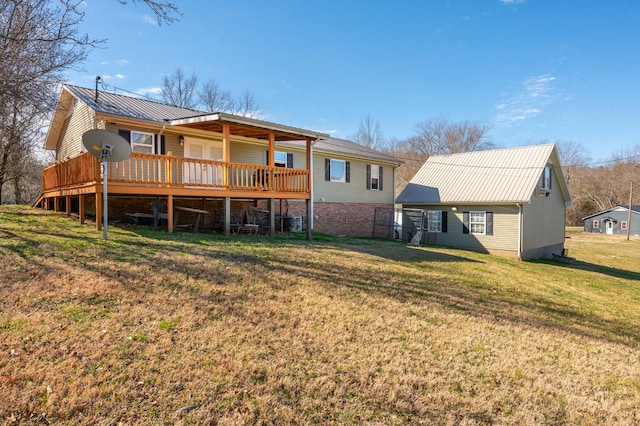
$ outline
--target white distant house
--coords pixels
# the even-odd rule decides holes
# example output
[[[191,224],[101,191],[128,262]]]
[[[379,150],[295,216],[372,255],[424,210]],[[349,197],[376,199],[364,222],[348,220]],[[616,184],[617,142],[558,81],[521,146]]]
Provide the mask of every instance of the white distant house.
[[[539,145],[435,156],[430,157],[396,199],[396,203],[403,206],[403,232],[414,237],[420,231],[420,243],[460,248],[522,259],[551,258],[553,254],[562,254],[564,248],[566,207],[572,204],[567,184],[563,175],[557,149],[554,144]]]

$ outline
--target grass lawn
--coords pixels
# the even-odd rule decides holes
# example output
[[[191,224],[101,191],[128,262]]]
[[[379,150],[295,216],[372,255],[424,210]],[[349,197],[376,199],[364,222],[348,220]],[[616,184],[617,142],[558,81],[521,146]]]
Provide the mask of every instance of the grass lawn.
[[[109,241],[102,240],[102,232],[55,213],[19,206],[0,206],[0,420],[5,424],[263,424],[579,424],[639,424],[640,412],[640,240],[571,232],[566,244],[576,261],[569,265],[549,261],[519,262],[477,253],[435,247],[407,247],[399,242],[319,236],[312,243],[297,237],[272,238],[162,232],[140,227],[109,227]]]

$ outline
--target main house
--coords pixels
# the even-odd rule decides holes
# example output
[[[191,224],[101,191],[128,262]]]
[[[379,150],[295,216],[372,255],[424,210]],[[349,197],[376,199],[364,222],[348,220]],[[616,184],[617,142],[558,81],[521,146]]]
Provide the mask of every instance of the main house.
[[[607,209],[583,218],[584,224],[584,231],[591,233],[618,234],[625,235],[629,234],[635,236],[640,235],[640,205],[631,205],[631,209],[627,206],[618,206]]]
[[[395,202],[403,205],[403,229],[414,238],[419,238],[421,244],[436,244],[490,253],[522,259],[551,258],[553,254],[563,254],[565,234],[565,210],[571,201],[555,144],[540,145],[435,156],[430,157],[400,194]],[[414,237],[419,232],[421,237]]]
[[[134,214],[148,215],[155,199],[165,203],[168,230],[173,232],[175,212],[187,219],[196,211],[204,212],[204,220],[197,226],[229,234],[238,224],[246,223],[250,210],[264,213],[267,233],[273,234],[285,218],[299,218],[310,237],[311,229],[321,232],[354,236],[371,236],[377,209],[391,210],[393,206],[395,169],[400,163],[394,158],[349,141],[332,138],[322,133],[224,113],[210,113],[172,106],[138,98],[64,84],[45,144],[46,149],[55,151],[57,161],[46,168],[43,175],[43,193],[35,204],[47,209],[77,213],[83,222],[86,216],[95,216],[97,229],[102,227],[102,181],[100,163],[83,146],[82,137],[88,130],[101,129],[118,134],[130,143],[132,154],[128,160],[108,163],[108,198],[109,218],[123,220]]]

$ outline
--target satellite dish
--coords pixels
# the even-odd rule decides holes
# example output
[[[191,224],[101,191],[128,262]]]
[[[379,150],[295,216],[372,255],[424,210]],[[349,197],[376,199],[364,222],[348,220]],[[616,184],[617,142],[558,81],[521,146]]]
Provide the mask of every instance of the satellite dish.
[[[128,159],[131,154],[131,148],[129,142],[117,134],[104,130],[94,129],[84,133],[82,137],[83,145],[90,153],[101,161],[121,162]]]
[[[119,162],[127,160],[131,154],[131,148],[129,142],[120,136],[106,130],[94,129],[84,133],[82,137],[83,146],[87,149],[88,152],[102,162],[103,174],[103,221],[104,239],[108,240],[108,208],[107,204],[108,196],[108,162]]]

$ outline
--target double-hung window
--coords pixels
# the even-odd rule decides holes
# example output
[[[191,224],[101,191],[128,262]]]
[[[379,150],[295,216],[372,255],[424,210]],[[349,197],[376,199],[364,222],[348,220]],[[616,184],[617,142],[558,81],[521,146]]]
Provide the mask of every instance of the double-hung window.
[[[486,231],[486,212],[482,211],[471,211],[470,214],[469,228],[471,234],[481,235],[485,235]]]
[[[442,232],[442,211],[427,211],[427,231],[430,233],[438,233]]]
[[[482,235],[493,235],[493,212],[481,211],[470,211],[466,212],[463,212],[463,234]]]
[[[131,148],[133,152],[139,152],[153,154],[154,152],[154,135],[150,133],[136,132],[138,131],[131,131]]]
[[[366,186],[367,190],[377,190],[381,191],[383,188],[383,167],[378,165],[374,165],[368,164],[366,168],[367,177],[366,175],[367,182],[366,180]]]
[[[279,151],[274,151],[274,166],[278,167],[287,168],[293,168],[293,154],[285,152]]]
[[[595,229],[599,229],[600,227],[600,221],[598,220],[592,220],[592,228]]]
[[[544,169],[542,177],[541,176],[540,188],[546,190],[550,190],[552,187],[552,169],[550,166],[546,166]]]

